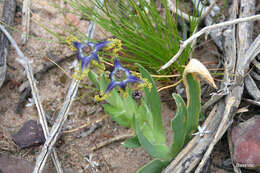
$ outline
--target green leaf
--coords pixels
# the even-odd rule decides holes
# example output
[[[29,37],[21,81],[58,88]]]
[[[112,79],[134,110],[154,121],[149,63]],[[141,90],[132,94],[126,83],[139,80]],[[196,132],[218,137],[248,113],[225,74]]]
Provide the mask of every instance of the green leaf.
[[[176,105],[177,108],[175,117],[173,118],[171,122],[171,126],[173,133],[173,142],[171,146],[171,156],[174,157],[180,152],[184,145],[184,143],[186,136],[187,115],[187,108],[182,98],[178,94],[174,94],[174,92],[172,95],[175,101]]]
[[[163,168],[167,166],[169,162],[168,161],[164,161],[157,159],[155,159],[153,160],[147,164],[145,165],[136,172],[137,173],[159,173],[161,172]]]
[[[119,107],[115,107],[109,104],[103,104],[104,110],[104,111],[112,117],[112,120],[116,121],[116,122],[122,126],[126,127],[130,127],[131,125],[131,120],[132,122],[131,118],[133,117],[127,115],[130,115],[128,114],[127,113],[124,109]]]
[[[138,137],[139,141],[141,144],[150,155],[155,158],[159,158],[165,160],[170,160],[171,158],[169,153],[169,149],[167,145],[165,143],[157,144],[152,143],[148,140],[147,139],[143,134],[140,128],[139,122],[136,119],[134,115],[133,120],[133,124],[135,125],[136,133]]]
[[[90,70],[88,74],[88,76],[93,85],[97,88],[99,88],[98,75],[94,72]]]
[[[160,97],[155,86],[155,82],[154,81],[147,70],[143,67],[141,65],[137,64],[138,67],[140,72],[142,75],[142,77],[148,79],[149,82],[152,83],[152,88],[150,92],[147,88],[144,89],[145,93],[145,101],[148,105],[151,111],[153,118],[153,123],[152,125],[153,129],[153,133],[156,138],[157,141],[161,143],[165,143],[165,135],[163,127],[161,112],[161,104]]]
[[[129,148],[136,148],[141,146],[141,145],[139,141],[137,136],[134,136],[134,137],[127,139],[123,144],[124,147]]]
[[[193,74],[187,74],[187,83],[188,87],[187,90],[189,94],[189,98],[190,98],[187,105],[187,128],[186,130],[187,136],[185,141],[187,142],[191,136],[191,134],[195,132],[198,126],[199,119],[200,113],[201,103],[201,95],[200,84],[199,80],[194,79],[192,75]]]

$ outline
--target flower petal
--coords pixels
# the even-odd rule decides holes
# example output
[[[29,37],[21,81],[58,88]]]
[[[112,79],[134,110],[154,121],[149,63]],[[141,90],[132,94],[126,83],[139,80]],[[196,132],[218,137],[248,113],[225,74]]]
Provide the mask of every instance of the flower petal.
[[[119,86],[125,91],[127,83],[127,81],[121,81],[123,82],[119,82]]]
[[[107,47],[107,45],[111,42],[107,41],[102,41],[104,42],[100,42],[96,44],[95,43],[94,50],[95,51],[99,51],[106,47]]]
[[[125,72],[125,68],[123,68],[119,61],[118,62],[117,58],[115,58],[114,63],[114,70],[112,71],[114,71],[119,68],[122,68]]]
[[[86,58],[81,59],[81,70],[82,70],[87,67],[88,63],[89,63],[91,59],[88,55],[88,57],[84,57]]]
[[[82,49],[87,46],[89,45],[85,44],[75,41],[74,43],[73,41],[74,48],[75,46],[78,50],[78,54],[77,58],[80,60],[82,60],[86,57],[83,55],[83,53]]]
[[[95,46],[96,45],[92,42],[88,42],[87,45],[91,46],[93,49]]]
[[[83,48],[84,46],[85,45],[79,42],[75,41],[73,43],[74,47],[78,49],[78,50]]]
[[[98,56],[96,52],[92,52],[90,56],[90,59],[95,60],[99,62],[99,60]]]
[[[126,80],[127,83],[135,83],[133,82],[139,83],[143,81],[137,77],[130,75],[129,75]]]
[[[115,81],[111,80],[111,81],[107,87],[105,93],[109,92],[114,88],[119,85],[119,83]]]

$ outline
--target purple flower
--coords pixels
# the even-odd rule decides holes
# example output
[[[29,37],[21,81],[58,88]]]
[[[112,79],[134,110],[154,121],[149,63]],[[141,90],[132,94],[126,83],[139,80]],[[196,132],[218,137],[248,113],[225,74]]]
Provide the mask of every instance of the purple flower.
[[[81,63],[81,70],[82,70],[87,67],[88,63],[92,60],[98,61],[99,63],[98,55],[98,51],[101,51],[103,48],[108,47],[111,42],[110,41],[106,41],[100,42],[96,44],[95,44],[91,42],[86,43],[82,43],[75,41],[74,43],[73,41],[74,48],[75,46],[78,50],[78,55],[77,57],[78,59]],[[93,49],[89,55],[87,56],[84,55],[83,49],[87,47],[87,46],[91,46]]]
[[[110,77],[109,75],[111,81],[106,89],[105,93],[109,92],[110,91],[117,86],[119,86],[124,90],[125,90],[127,83],[132,83],[136,82],[139,83],[143,81],[139,79],[140,78],[131,75],[129,70],[127,68],[123,68],[120,63],[116,58],[114,61],[114,68],[112,72],[110,73]]]

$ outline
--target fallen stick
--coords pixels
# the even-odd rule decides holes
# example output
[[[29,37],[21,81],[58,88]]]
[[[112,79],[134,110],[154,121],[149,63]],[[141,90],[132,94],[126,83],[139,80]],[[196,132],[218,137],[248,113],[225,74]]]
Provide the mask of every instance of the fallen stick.
[[[3,84],[5,80],[6,77],[7,63],[8,56],[10,44],[4,33],[0,33],[0,89]],[[13,26],[15,13],[16,7],[16,0],[5,0],[4,2],[2,18],[1,23],[3,23],[8,26]],[[10,29],[7,30],[10,32]]]
[[[247,89],[247,91],[252,98],[254,98],[254,100],[259,101],[260,101],[260,90],[259,90],[257,85],[253,79],[250,74],[247,76],[246,75],[245,82],[245,86]]]
[[[21,43],[24,44],[26,43],[29,37],[30,21],[30,8],[31,0],[25,0],[23,1],[22,14],[22,30],[21,39]]]
[[[249,99],[242,99],[245,101],[257,106],[260,106],[260,101],[257,101]]]
[[[88,153],[90,153],[105,146],[117,141],[123,140],[134,136],[134,133],[129,133],[127,134],[119,135],[107,140],[97,144],[96,143],[94,147],[88,148],[86,149]]]
[[[91,125],[96,124],[100,122],[109,117],[106,113],[105,115],[98,119],[89,121],[86,123],[76,128],[68,130],[61,132],[64,134],[73,133],[87,127]]]

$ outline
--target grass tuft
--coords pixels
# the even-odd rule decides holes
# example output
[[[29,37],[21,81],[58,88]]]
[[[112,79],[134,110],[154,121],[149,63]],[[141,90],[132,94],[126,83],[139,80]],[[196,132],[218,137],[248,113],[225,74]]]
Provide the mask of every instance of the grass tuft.
[[[131,63],[139,63],[149,69],[150,72],[155,72],[173,56],[176,54],[179,48],[180,41],[189,37],[194,32],[198,25],[199,21],[191,18],[188,25],[185,23],[184,19],[180,19],[170,11],[167,0],[160,0],[160,9],[156,1],[138,0],[140,1],[132,0],[113,0],[105,1],[103,5],[100,0],[87,0],[89,1],[81,0],[63,0],[73,8],[73,13],[94,21],[114,36],[121,40],[125,46],[120,55],[119,60]],[[174,68],[179,72],[182,73],[191,51],[191,46],[188,46],[178,60],[168,69],[163,73],[171,73]],[[193,14],[191,15],[199,16],[199,13],[194,6]],[[178,19],[182,25],[180,30],[180,23],[178,26]]]

